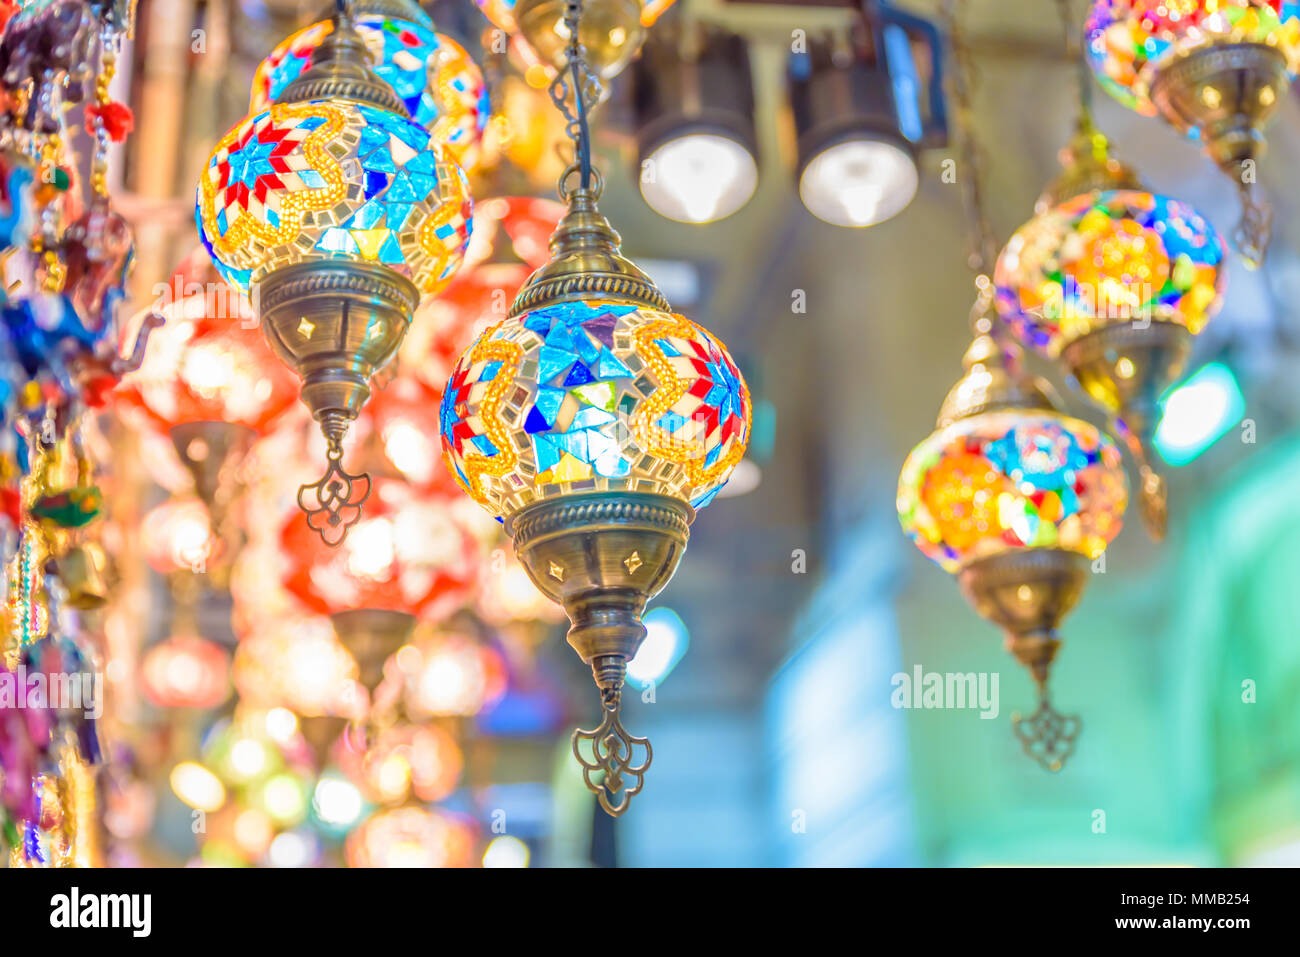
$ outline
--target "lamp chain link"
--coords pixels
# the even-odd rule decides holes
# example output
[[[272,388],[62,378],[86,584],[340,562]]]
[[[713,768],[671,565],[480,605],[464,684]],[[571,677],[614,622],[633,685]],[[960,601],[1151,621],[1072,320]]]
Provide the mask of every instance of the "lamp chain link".
[[[986,212],[983,189],[983,177],[986,155],[976,134],[973,110],[973,92],[977,79],[972,53],[957,14],[958,5],[965,5],[965,0],[945,0],[943,13],[948,34],[953,66],[951,73],[951,98],[954,105],[954,136],[964,169],[960,176],[967,208],[970,233],[968,263],[977,274],[987,274],[997,256],[997,245]]]
[[[574,145],[575,162],[581,173],[581,188],[589,188],[591,178],[590,137],[588,125],[588,114],[591,106],[600,101],[603,91],[599,77],[591,70],[586,60],[586,51],[580,39],[579,28],[583,10],[583,0],[566,0],[564,22],[568,35],[565,67],[558,70],[548,89],[551,99],[566,121],[566,133]]]

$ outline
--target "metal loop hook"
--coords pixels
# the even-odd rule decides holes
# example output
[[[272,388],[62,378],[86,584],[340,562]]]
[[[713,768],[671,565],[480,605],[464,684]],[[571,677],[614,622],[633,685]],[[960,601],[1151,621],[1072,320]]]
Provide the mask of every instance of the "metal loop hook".
[[[560,175],[557,186],[557,191],[561,201],[567,204],[572,196],[582,188],[570,189],[568,185],[569,178],[575,174],[581,174],[581,166],[577,163],[570,163]],[[594,167],[590,170],[591,181],[586,190],[595,201],[602,196],[604,184],[603,177],[598,169]]]

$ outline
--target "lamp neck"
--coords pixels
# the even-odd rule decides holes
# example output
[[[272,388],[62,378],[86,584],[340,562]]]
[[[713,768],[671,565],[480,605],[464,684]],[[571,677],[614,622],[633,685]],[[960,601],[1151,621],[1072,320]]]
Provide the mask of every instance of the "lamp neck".
[[[409,112],[391,87],[371,67],[371,54],[356,28],[345,0],[338,0],[333,20],[333,28],[312,54],[312,66],[285,88],[276,100],[280,105],[326,99],[343,99],[384,109],[409,118]]]

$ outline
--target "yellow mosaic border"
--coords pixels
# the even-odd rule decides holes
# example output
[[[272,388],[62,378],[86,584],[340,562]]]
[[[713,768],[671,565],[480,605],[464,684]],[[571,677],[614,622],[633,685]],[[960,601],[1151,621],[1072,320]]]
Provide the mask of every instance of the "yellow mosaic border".
[[[734,442],[730,451],[707,469],[700,467],[703,456],[698,448],[671,438],[656,422],[688,391],[686,383],[678,376],[669,359],[654,340],[659,338],[712,339],[723,352],[731,356],[723,342],[686,317],[669,313],[669,319],[653,320],[632,333],[638,352],[661,384],[641,405],[633,416],[634,434],[648,438],[654,435],[669,436],[665,445],[646,442],[646,451],[652,455],[685,467],[689,481],[696,486],[709,485],[726,476],[744,456],[752,423],[752,404],[748,385],[740,375],[745,411],[745,438]]]
[[[272,105],[269,110],[271,123],[277,126],[288,125],[291,121],[317,117],[326,121],[299,143],[302,153],[312,166],[326,181],[326,186],[285,193],[279,213],[281,226],[274,228],[243,211],[223,236],[216,225],[215,191],[210,174],[211,157],[234,143],[242,134],[247,125],[256,123],[258,117],[252,117],[228,131],[210,155],[201,178],[203,224],[215,250],[225,258],[248,254],[245,245],[250,236],[271,247],[291,245],[301,232],[303,215],[307,212],[329,209],[346,196],[346,186],[341,165],[328,150],[328,144],[347,127],[347,116],[343,110],[325,103],[310,103],[301,105]],[[240,268],[256,269],[262,263],[254,263]]]
[[[505,320],[483,334],[468,358],[467,366],[471,368],[481,361],[502,361],[502,367],[489,385],[478,410],[478,416],[484,424],[485,433],[498,450],[498,454],[490,457],[475,453],[465,453],[461,470],[468,480],[466,491],[484,507],[492,507],[482,487],[482,475],[500,478],[517,467],[519,457],[510,434],[500,417],[499,412],[506,396],[513,390],[524,350],[518,343],[493,339]]]

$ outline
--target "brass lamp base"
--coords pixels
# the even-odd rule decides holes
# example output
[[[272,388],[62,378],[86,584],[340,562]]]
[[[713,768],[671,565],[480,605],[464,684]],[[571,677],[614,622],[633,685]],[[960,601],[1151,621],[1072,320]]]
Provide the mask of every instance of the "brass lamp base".
[[[1289,86],[1286,58],[1277,48],[1260,43],[1243,42],[1206,47],[1172,62],[1158,73],[1151,84],[1150,97],[1162,117],[1182,134],[1195,134],[1204,145],[1205,153],[1237,184],[1242,197],[1243,215],[1235,239],[1248,265],[1258,265],[1263,259],[1271,233],[1271,211],[1252,196],[1257,172],[1244,164],[1257,160],[1266,146],[1263,132]]]
[[[355,609],[333,613],[329,618],[338,638],[357,662],[360,681],[372,695],[383,679],[384,666],[387,660],[410,639],[416,619],[409,613],[386,609]]]
[[[609,80],[620,74],[640,49],[645,37],[645,30],[641,23],[641,0],[584,0],[578,33],[580,42],[584,48],[586,64],[603,79]],[[518,0],[513,12],[520,32],[540,58],[559,69],[567,65],[566,48],[569,42],[567,32],[563,33],[567,0]]]
[[[571,748],[583,769],[584,781],[608,814],[620,816],[641,788],[653,755],[648,739],[630,736],[620,722],[621,696],[628,662],[634,657],[647,633],[641,620],[647,601],[662,590],[675,572],[688,543],[694,511],[689,504],[668,496],[625,492],[600,492],[569,496],[532,505],[506,520],[517,554],[535,585],[546,595],[563,606],[572,624],[566,639],[591,670],[602,695],[603,719],[596,729],[574,731]],[[645,748],[644,761],[637,761],[636,749]],[[595,772],[604,774],[601,781],[592,780]],[[591,755],[583,753],[584,741]]]
[[[231,464],[241,459],[251,446],[256,434],[251,428],[234,423],[219,421],[202,421],[178,424],[168,431],[178,457],[192,478],[198,498],[213,512],[223,497],[225,483]]]
[[[1112,416],[1115,430],[1124,441],[1138,467],[1140,482],[1139,502],[1143,521],[1153,541],[1163,541],[1167,525],[1167,484],[1154,465],[1153,441],[1160,414],[1160,398],[1181,376],[1191,352],[1192,335],[1182,324],[1153,320],[1145,324],[1135,322],[1110,326],[1091,332],[1068,344],[1060,356],[1086,395]]]
[[[268,275],[255,290],[256,304],[267,340],[279,357],[302,377],[301,397],[319,423],[328,443],[327,471],[317,482],[299,489],[298,501],[312,528],[330,545],[338,545],[361,516],[360,506],[370,494],[370,476],[349,474],[342,468],[342,440],[370,394],[369,379],[394,357],[403,339],[420,296],[411,281],[378,264],[323,260],[291,264]]]
[[[1228,174],[1235,176],[1242,161],[1255,158],[1264,145],[1263,131],[1287,89],[1287,66],[1285,56],[1277,48],[1259,43],[1244,42],[1205,47],[1173,61],[1155,76],[1150,91],[1151,100],[1164,120],[1185,135],[1197,131],[1208,156]]]
[[[323,767],[328,759],[330,748],[344,732],[347,722],[346,718],[330,715],[312,715],[299,717],[300,730],[318,765]]]
[[[1026,549],[1006,552],[971,562],[958,573],[958,583],[965,597],[979,615],[1004,630],[1005,646],[1030,672],[1039,691],[1039,706],[1029,718],[1013,715],[1013,728],[1026,754],[1050,771],[1060,770],[1073,751],[1081,725],[1077,716],[1059,714],[1050,704],[1048,685],[1051,665],[1060,646],[1057,627],[1078,602],[1086,582],[1086,560],[1076,553],[1059,549]]]

